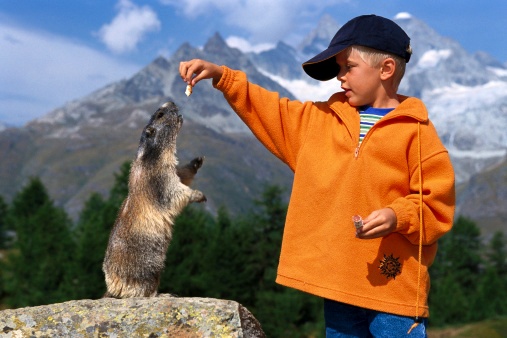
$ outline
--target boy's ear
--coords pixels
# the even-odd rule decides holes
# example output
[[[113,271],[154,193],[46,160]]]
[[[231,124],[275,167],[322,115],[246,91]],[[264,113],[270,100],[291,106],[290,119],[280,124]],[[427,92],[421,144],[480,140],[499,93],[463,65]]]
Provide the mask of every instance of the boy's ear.
[[[396,64],[393,58],[386,58],[381,64],[380,72],[381,80],[386,80],[392,77],[393,76],[396,69]]]

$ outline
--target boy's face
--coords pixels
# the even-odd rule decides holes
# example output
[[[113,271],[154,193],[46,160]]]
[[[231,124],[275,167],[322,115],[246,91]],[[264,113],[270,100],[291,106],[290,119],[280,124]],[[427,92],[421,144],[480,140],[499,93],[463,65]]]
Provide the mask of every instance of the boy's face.
[[[367,105],[378,108],[383,108],[385,104],[380,74],[381,74],[380,67],[373,67],[366,63],[353,48],[349,54],[348,50],[343,51],[336,56],[336,62],[340,67],[340,71],[336,78],[341,82],[341,87],[344,91],[350,105],[356,107]]]

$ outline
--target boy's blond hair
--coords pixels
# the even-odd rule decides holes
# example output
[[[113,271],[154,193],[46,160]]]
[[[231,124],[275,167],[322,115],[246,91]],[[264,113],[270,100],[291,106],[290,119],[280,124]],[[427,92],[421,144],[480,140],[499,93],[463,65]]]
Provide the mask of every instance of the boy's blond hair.
[[[354,45],[348,48],[347,54],[350,55],[351,51],[355,50],[361,58],[361,59],[372,67],[376,67],[380,66],[381,62],[388,58],[394,59],[395,63],[395,71],[393,77],[393,84],[397,90],[405,72],[406,64],[405,60],[402,57],[392,54],[375,49],[358,45]]]

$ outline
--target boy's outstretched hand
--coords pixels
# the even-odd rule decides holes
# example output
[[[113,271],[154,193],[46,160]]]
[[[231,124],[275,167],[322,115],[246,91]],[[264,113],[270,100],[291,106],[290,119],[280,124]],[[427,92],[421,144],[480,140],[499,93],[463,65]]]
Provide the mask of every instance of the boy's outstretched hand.
[[[179,70],[181,78],[189,85],[193,86],[203,79],[212,79],[214,84],[218,83],[223,74],[223,68],[213,63],[199,59],[192,59],[194,60],[180,62]]]
[[[397,218],[395,213],[393,209],[389,208],[383,208],[385,209],[375,210],[363,220],[363,226],[356,231],[356,237],[363,239],[371,239],[376,238],[383,237],[391,233],[395,230],[397,223]]]

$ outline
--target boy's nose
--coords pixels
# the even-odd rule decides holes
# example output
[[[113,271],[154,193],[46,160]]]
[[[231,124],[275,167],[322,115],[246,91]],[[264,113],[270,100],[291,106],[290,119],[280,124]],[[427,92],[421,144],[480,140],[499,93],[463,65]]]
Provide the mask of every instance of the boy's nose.
[[[346,73],[341,71],[341,69],[337,76],[337,80],[343,83],[345,80],[345,75]]]
[[[340,67],[339,71],[336,78],[339,79],[337,80],[343,82],[345,80],[346,70],[345,72],[344,67]]]

